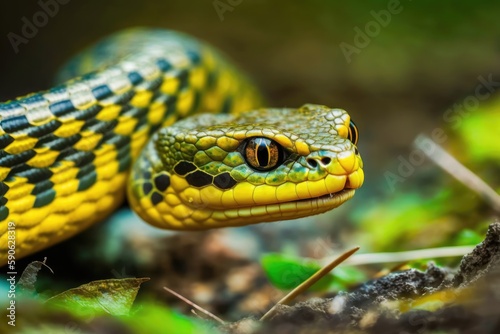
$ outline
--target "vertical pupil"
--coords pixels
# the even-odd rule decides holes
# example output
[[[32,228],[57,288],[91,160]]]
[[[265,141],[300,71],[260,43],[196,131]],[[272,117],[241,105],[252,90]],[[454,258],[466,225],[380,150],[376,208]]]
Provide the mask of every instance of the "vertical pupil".
[[[261,140],[257,145],[257,160],[258,164],[262,167],[265,167],[269,165],[269,152],[267,143],[263,140]]]

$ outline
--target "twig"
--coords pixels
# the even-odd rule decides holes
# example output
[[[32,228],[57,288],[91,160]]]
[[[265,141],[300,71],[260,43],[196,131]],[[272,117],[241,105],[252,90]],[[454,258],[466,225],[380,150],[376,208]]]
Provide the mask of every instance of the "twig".
[[[452,247],[444,247],[423,249],[398,252],[386,252],[374,253],[356,254],[345,261],[344,264],[355,265],[360,265],[380,263],[405,263],[414,260],[434,258],[453,257],[462,256],[472,251],[475,246],[454,246]],[[325,259],[324,262],[330,261],[329,259]]]
[[[174,291],[166,287],[163,287],[166,291],[170,293],[186,303],[187,304],[200,311],[211,318],[215,320],[223,325],[225,324],[225,321],[224,321],[215,315],[208,311],[181,295]]]
[[[359,247],[355,247],[350,250],[345,252],[329,263],[315,273],[305,281],[295,288],[279,301],[266,313],[260,318],[260,321],[264,321],[274,314],[276,308],[280,305],[285,305],[289,303],[299,295],[305,291],[311,286],[331,271],[337,266],[348,258],[357,251],[359,250]]]
[[[482,197],[496,212],[500,213],[500,195],[479,177],[467,168],[426,135],[420,134],[414,141],[414,145],[418,148],[435,163],[459,181]],[[432,143],[432,150],[430,150],[426,147],[424,147],[424,143]]]

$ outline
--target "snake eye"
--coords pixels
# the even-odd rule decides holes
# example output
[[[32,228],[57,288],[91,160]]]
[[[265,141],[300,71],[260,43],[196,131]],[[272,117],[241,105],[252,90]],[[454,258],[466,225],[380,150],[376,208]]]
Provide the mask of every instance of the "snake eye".
[[[253,137],[248,140],[245,147],[244,152],[245,159],[250,166],[255,169],[261,171],[267,171],[272,169],[282,162],[283,152],[282,147],[275,142],[267,138],[257,137]]]
[[[358,138],[358,131],[357,127],[353,121],[351,119],[348,132],[348,139],[355,145],[357,144]]]

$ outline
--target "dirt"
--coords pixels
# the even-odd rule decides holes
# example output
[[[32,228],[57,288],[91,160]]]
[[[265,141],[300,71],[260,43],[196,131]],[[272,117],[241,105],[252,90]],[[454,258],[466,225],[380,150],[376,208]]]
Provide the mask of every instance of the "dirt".
[[[267,322],[261,323],[255,318],[246,318],[221,328],[228,333],[332,333],[346,332],[353,333],[418,333],[443,331],[448,332],[473,333],[496,333],[500,332],[500,243],[500,223],[494,223],[489,227],[485,240],[476,247],[471,253],[464,256],[457,270],[443,269],[430,264],[425,272],[410,270],[392,273],[384,277],[367,282],[353,291],[339,294],[331,298],[317,298],[291,306],[280,306],[274,316]],[[430,301],[419,306],[419,300],[426,299],[425,295]],[[403,309],[410,304],[409,310]]]

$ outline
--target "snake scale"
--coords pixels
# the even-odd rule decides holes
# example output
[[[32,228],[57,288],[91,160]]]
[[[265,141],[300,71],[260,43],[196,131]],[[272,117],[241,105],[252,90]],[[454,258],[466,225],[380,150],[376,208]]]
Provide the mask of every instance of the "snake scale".
[[[131,207],[143,220],[162,229],[195,230],[298,218],[327,211],[350,199],[363,182],[362,160],[356,148],[357,128],[344,110],[309,104],[296,109],[261,109],[263,100],[254,85],[221,55],[209,46],[183,34],[165,30],[138,28],[117,33],[78,55],[64,67],[58,79],[61,84],[49,90],[35,93],[0,104],[0,263],[7,263],[7,253],[14,243],[16,258],[28,255],[68,238],[110,215],[123,201],[126,193]]]

